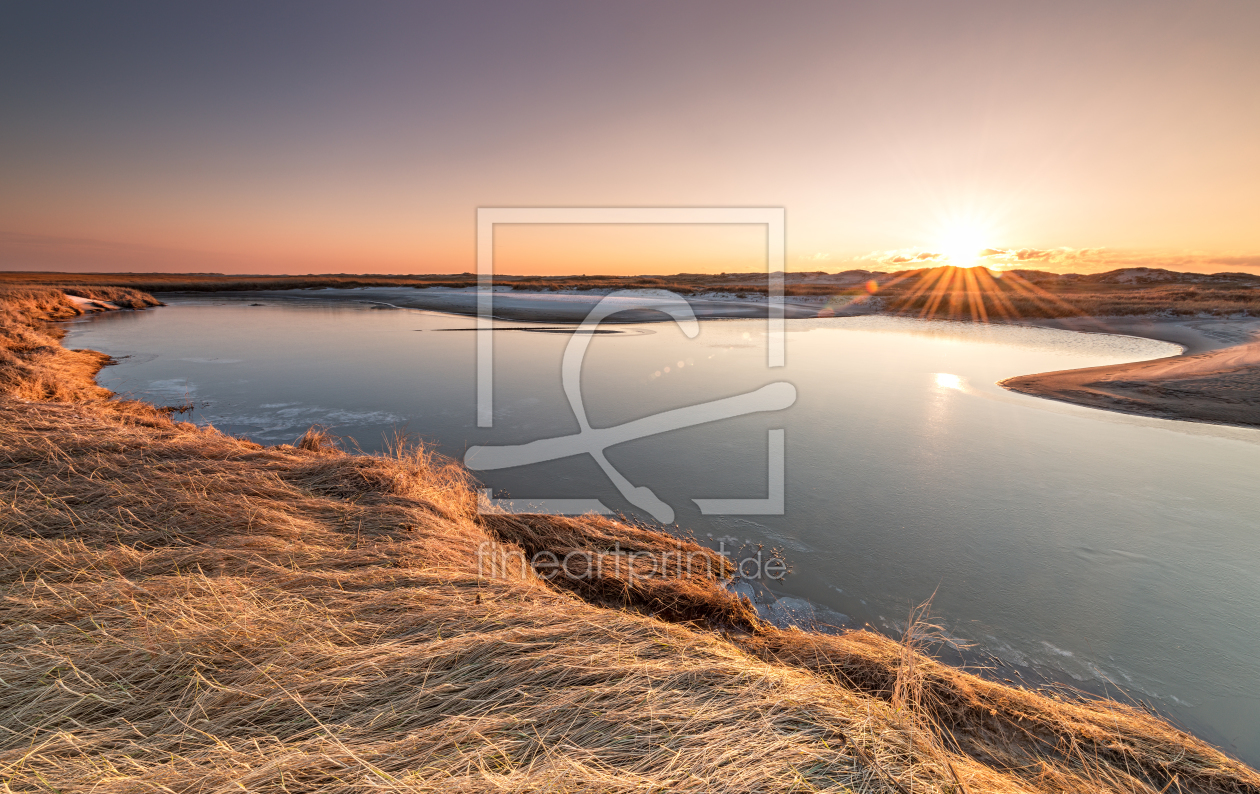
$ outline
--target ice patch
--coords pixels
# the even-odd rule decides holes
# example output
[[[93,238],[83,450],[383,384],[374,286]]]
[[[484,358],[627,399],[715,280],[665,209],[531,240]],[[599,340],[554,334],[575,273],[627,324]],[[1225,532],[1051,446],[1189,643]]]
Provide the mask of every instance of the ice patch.
[[[842,629],[852,622],[849,616],[805,599],[785,596],[765,604],[765,617],[781,629],[790,626],[814,630],[823,630],[827,628]]]
[[[182,397],[195,394],[197,390],[196,384],[190,383],[185,379],[172,379],[151,381],[144,393],[150,395],[160,396],[165,398],[172,397]]]
[[[1047,650],[1054,654],[1065,657],[1074,657],[1075,655],[1073,652],[1062,649],[1055,646],[1050,643],[1043,640],[1041,643]]]
[[[355,411],[294,403],[280,403],[258,406],[263,409],[275,409],[260,413],[236,414],[225,412],[208,413],[200,415],[196,421],[221,426],[244,426],[252,429],[251,434],[260,438],[273,438],[280,433],[290,433],[303,431],[316,424],[331,427],[386,425],[398,424],[405,421],[405,417],[386,411]]]
[[[66,294],[65,297],[82,311],[90,312],[99,311],[119,310],[122,308],[110,301],[96,300]]]
[[[813,548],[796,539],[780,534],[763,524],[751,520],[729,516],[720,516],[712,519],[713,524],[725,531],[732,532],[742,531],[746,532],[751,530],[766,540],[784,549],[802,553],[814,552]],[[730,542],[738,542],[739,538],[731,537],[717,539],[724,539]],[[752,545],[755,541],[751,539],[744,539],[745,544]]]
[[[783,548],[792,551],[803,553],[814,552],[813,548],[797,540],[771,531],[765,533],[766,537]]]
[[[853,622],[849,616],[803,598],[778,595],[758,584],[741,580],[737,580],[726,585],[728,590],[749,600],[761,618],[780,628],[796,627],[801,629],[823,632],[837,632],[852,626]]]

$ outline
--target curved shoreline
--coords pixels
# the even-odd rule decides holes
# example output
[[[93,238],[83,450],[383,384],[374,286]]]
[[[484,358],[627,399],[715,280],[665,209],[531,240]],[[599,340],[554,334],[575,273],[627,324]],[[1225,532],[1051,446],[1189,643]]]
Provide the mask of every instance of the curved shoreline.
[[[1120,333],[1182,344],[1181,355],[1115,365],[1016,376],[997,383],[1013,392],[1099,409],[1150,417],[1255,428],[1260,427],[1260,341],[1254,341],[1260,326],[1256,319],[1163,321],[1147,318],[1133,319],[1075,318],[1069,321],[1037,322],[1039,326],[1089,332]]]

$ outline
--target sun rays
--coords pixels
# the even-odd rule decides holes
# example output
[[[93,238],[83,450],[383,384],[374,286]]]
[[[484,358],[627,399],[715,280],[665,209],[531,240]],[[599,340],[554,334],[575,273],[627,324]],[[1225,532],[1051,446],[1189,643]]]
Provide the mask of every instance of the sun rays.
[[[983,266],[942,265],[934,268],[908,271],[880,286],[880,291],[889,308],[898,313],[926,319],[960,319],[980,322],[1011,321],[1027,318],[1066,317],[1085,317],[1086,313],[1067,301],[1032,282],[1017,272],[993,271]],[[962,250],[970,250],[971,242],[967,242]],[[984,249],[976,249],[977,258]]]

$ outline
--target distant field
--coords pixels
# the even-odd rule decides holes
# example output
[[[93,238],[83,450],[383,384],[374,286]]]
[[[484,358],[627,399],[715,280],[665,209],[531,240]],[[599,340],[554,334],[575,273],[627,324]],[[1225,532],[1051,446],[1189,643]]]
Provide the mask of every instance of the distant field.
[[[1144,268],[1130,268],[1098,274],[1057,274],[1028,270],[999,272],[978,268],[941,267],[893,273],[859,270],[830,274],[821,272],[787,273],[783,279],[786,296],[820,298],[820,308],[870,301],[882,312],[928,317],[985,320],[1012,318],[1167,314],[1171,315],[1260,316],[1260,276],[1240,273],[1196,274]],[[156,293],[377,287],[456,288],[476,286],[476,275],[471,273],[420,275],[341,274],[286,276],[159,273],[58,273],[0,272],[0,286],[125,287]],[[686,295],[717,293],[743,298],[767,294],[765,273],[683,274],[654,276],[495,276],[494,284],[524,291],[664,289]]]

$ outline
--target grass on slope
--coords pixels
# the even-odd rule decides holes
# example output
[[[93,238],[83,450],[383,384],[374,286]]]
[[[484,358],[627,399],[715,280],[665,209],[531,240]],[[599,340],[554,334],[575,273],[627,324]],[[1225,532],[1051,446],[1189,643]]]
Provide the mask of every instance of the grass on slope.
[[[10,294],[6,299],[0,421],[0,779],[6,791],[178,792],[427,791],[697,791],[1078,792],[1260,791],[1257,773],[1150,715],[1106,701],[1071,702],[986,682],[869,632],[830,637],[770,628],[720,585],[730,563],[687,541],[602,518],[479,516],[465,469],[405,442],[381,456],[347,455],[315,431],[295,445],[268,448],[184,423],[143,405],[106,401],[90,382],[93,361],[62,350],[40,319],[73,313],[60,294]],[[504,568],[494,577],[477,560],[487,544],[560,553],[577,549],[603,561],[586,579],[546,581],[530,569]],[[711,564],[647,576],[631,553],[699,555]]]

